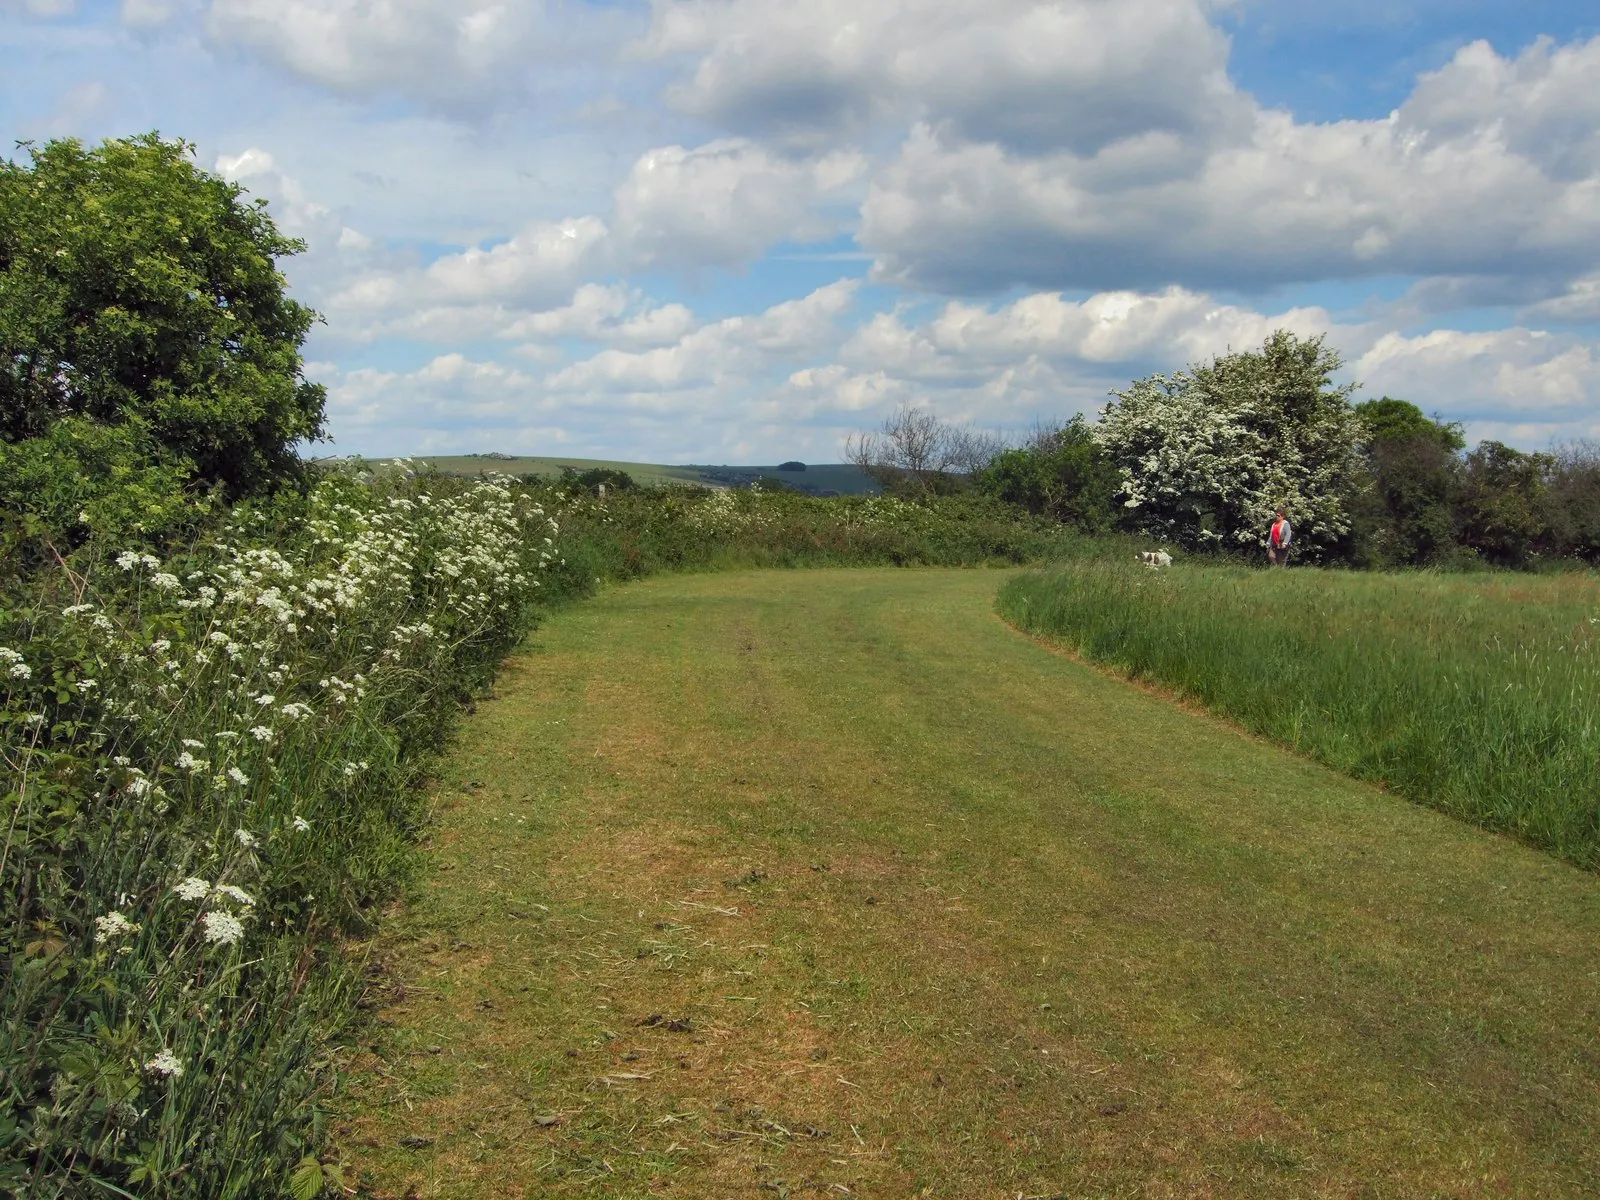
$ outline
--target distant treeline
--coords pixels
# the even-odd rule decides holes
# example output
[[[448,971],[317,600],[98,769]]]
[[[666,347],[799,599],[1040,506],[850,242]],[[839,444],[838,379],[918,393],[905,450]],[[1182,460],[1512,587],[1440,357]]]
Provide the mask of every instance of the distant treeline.
[[[1264,544],[1275,511],[1284,509],[1296,528],[1296,545],[1310,560],[1366,567],[1489,565],[1522,568],[1562,560],[1600,563],[1600,446],[1581,442],[1547,453],[1527,453],[1492,440],[1467,449],[1460,426],[1429,417],[1414,404],[1390,397],[1354,403],[1352,385],[1332,386],[1341,360],[1324,342],[1278,331],[1259,350],[1232,353],[1174,375],[1152,375],[1117,391],[1093,423],[1081,417],[1037,429],[1023,444],[1009,447],[991,435],[941,422],[929,411],[908,406],[849,447],[852,460],[898,495],[976,490],[1093,533],[1134,532],[1193,550],[1255,554]]]

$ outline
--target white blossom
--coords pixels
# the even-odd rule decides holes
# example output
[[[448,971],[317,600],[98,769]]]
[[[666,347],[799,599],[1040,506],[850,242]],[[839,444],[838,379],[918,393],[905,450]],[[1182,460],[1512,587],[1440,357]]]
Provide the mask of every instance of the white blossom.
[[[239,919],[231,914],[218,910],[209,910],[202,916],[202,932],[207,942],[224,946],[232,945],[244,936],[244,928]]]
[[[144,1064],[144,1068],[147,1072],[164,1078],[169,1077],[174,1078],[183,1076],[184,1067],[181,1061],[169,1050],[164,1049]]]
[[[235,831],[235,838],[241,846],[247,849],[253,848],[259,844],[259,839],[252,833],[246,829],[240,828]]]
[[[249,777],[241,770],[235,766],[227,768],[226,776],[239,786],[247,786],[250,782]]]
[[[270,742],[273,736],[273,730],[267,726],[257,725],[252,727],[248,730],[249,734],[259,742],[264,743]]]
[[[137,933],[140,928],[139,924],[128,921],[122,913],[113,911],[96,918],[96,943],[102,945],[124,936],[130,936]]]
[[[186,878],[173,888],[173,892],[181,899],[193,902],[203,900],[210,894],[211,884],[202,878],[190,876]]]
[[[293,819],[292,825],[296,832],[306,832],[310,830],[311,826],[309,822],[303,817],[296,815]]]
[[[256,903],[254,898],[248,893],[234,885],[218,884],[213,889],[213,894],[225,896],[246,907],[253,907]]]

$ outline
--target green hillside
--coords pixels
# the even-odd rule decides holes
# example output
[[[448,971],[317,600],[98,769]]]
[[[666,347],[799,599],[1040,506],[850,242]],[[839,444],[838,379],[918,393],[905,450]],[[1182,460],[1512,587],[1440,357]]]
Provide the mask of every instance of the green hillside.
[[[648,487],[673,482],[698,484],[715,487],[747,486],[763,476],[780,478],[787,485],[816,494],[871,495],[881,489],[853,464],[808,464],[804,471],[780,471],[778,465],[718,465],[704,464],[674,465],[550,456],[516,456],[491,453],[447,456],[414,456],[413,461],[424,463],[444,473],[467,475],[491,473],[559,475],[565,466],[580,471],[598,468],[625,471],[637,482]]]

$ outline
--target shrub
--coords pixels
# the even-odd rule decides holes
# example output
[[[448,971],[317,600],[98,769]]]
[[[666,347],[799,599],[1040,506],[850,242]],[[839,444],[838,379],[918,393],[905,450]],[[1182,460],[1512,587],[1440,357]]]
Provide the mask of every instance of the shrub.
[[[349,1022],[360,991],[355,964],[333,948],[335,934],[365,928],[367,911],[393,887],[422,813],[413,786],[459,705],[524,631],[541,574],[558,559],[554,525],[536,503],[498,483],[327,475],[309,493],[236,506],[205,542],[167,559],[91,539],[56,569],[0,581],[0,769],[10,810],[0,861],[0,1152],[0,1190],[37,1195],[129,1194],[201,1198],[280,1194],[296,1164],[321,1179],[315,1099],[330,1083],[329,1045]]]
[[[1100,448],[1090,427],[1080,414],[1064,424],[1040,429],[1024,447],[1000,452],[976,478],[979,491],[1034,513],[1095,533],[1110,532],[1122,512],[1116,496],[1121,482],[1119,473]]]
[[[299,348],[315,314],[288,298],[275,260],[299,251],[302,245],[281,235],[261,204],[246,204],[237,186],[195,167],[189,146],[151,134],[88,148],[72,139],[29,148],[30,162],[0,161],[0,440],[14,442],[42,436],[63,416],[83,417],[105,425],[136,424],[175,461],[188,460],[198,480],[221,483],[235,496],[269,487],[300,472],[295,445],[322,433],[324,390],[302,379]]]

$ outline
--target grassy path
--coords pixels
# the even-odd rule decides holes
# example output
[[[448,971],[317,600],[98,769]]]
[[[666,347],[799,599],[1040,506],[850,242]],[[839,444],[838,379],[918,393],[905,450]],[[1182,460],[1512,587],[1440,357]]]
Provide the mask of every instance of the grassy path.
[[[1555,1196],[1600,1192],[1600,879],[1353,782],[1093,673],[1021,637],[991,615],[997,572],[818,570],[660,578],[612,591],[548,624],[469,723],[443,786],[432,871],[384,944],[396,983],[339,1143],[379,1197],[877,1196]]]

